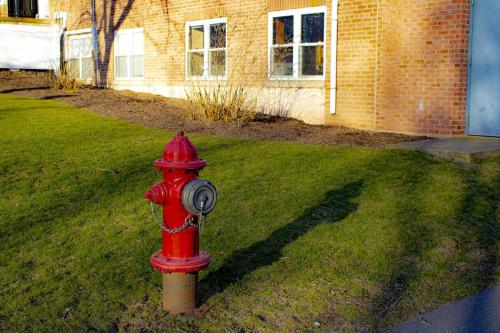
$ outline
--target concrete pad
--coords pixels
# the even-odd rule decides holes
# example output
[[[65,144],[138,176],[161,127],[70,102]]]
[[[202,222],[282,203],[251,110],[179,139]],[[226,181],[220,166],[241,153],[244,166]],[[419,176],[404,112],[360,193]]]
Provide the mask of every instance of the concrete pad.
[[[423,315],[416,319],[405,323],[391,330],[396,333],[422,333],[426,332],[439,333],[496,333],[500,332],[500,284],[481,293],[444,306],[436,310]]]
[[[408,142],[391,145],[386,148],[393,149],[418,150],[439,158],[455,160],[456,161],[469,163],[475,160],[490,157],[500,157],[500,139],[496,138],[472,137],[459,137],[455,138],[451,138],[428,140]]]

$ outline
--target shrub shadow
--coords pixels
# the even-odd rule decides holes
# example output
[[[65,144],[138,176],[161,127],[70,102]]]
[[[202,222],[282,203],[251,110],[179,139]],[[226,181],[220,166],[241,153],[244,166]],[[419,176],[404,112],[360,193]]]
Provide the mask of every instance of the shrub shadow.
[[[72,97],[76,96],[73,94],[60,94],[56,95],[53,95],[45,96],[39,99],[46,100],[58,99],[61,98]]]
[[[0,93],[4,93],[6,94],[18,92],[24,91],[28,91],[41,90],[50,89],[50,87],[48,86],[44,86],[40,87],[34,87],[22,88],[18,88],[2,90],[1,89]]]

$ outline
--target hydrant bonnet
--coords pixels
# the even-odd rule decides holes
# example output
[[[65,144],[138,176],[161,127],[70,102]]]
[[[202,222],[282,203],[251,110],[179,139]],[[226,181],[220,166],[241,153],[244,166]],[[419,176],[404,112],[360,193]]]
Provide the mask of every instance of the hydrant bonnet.
[[[199,170],[206,166],[206,161],[199,158],[196,149],[184,134],[184,132],[182,131],[177,133],[177,135],[166,146],[163,153],[162,159],[155,161],[155,166],[160,169],[190,169]]]

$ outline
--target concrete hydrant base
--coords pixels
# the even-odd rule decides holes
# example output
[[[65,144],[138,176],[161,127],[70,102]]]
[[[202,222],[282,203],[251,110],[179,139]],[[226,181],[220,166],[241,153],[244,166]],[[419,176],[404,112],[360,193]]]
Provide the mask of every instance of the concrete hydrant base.
[[[163,277],[163,309],[171,313],[176,314],[191,313],[195,311],[197,306],[197,288],[198,272],[194,273],[162,273]]]

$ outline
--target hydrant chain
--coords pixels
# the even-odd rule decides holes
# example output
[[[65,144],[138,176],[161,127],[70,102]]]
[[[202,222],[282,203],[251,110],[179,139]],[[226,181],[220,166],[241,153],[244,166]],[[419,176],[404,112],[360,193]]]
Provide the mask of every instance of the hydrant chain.
[[[154,193],[153,201],[150,202],[151,211],[154,219],[161,229],[166,232],[172,234],[178,233],[186,229],[190,226],[192,226],[196,228],[199,227],[198,224],[194,223],[194,218],[190,215],[187,216],[184,222],[184,224],[177,228],[171,229],[166,226],[162,224],[157,215],[155,210],[156,200],[156,193]]]

